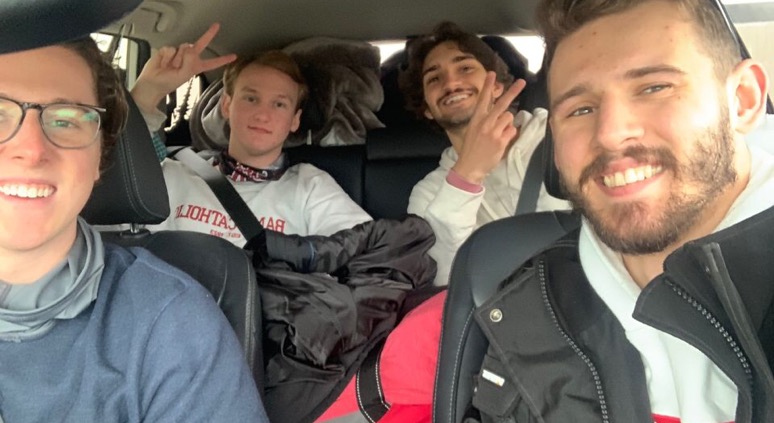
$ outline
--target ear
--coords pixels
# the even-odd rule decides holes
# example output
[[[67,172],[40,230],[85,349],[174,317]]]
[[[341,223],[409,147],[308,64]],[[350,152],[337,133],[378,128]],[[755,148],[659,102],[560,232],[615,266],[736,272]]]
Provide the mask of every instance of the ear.
[[[766,101],[768,89],[768,80],[765,70],[761,64],[751,59],[746,59],[738,64],[732,71],[727,80],[727,84],[729,103],[729,111],[733,129],[738,132],[744,134],[751,132],[758,124],[762,116],[766,111]]]
[[[300,118],[302,113],[302,109],[298,109],[295,114],[292,121],[290,129],[290,132],[294,132],[299,128],[300,124]]]
[[[433,115],[432,115],[427,107],[426,106],[423,113],[426,118],[430,120],[434,120],[434,119]]]
[[[229,110],[232,99],[229,95],[224,92],[221,96],[220,103],[221,112],[224,118],[227,120],[229,119]]]

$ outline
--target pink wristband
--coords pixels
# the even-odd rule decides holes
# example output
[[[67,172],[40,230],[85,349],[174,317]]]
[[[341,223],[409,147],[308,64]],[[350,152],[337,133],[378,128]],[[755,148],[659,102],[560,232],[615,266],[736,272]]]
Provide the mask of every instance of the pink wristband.
[[[457,188],[467,192],[474,193],[478,193],[482,191],[483,187],[478,184],[472,183],[466,180],[455,171],[452,169],[450,169],[447,175],[446,180],[449,184]]]

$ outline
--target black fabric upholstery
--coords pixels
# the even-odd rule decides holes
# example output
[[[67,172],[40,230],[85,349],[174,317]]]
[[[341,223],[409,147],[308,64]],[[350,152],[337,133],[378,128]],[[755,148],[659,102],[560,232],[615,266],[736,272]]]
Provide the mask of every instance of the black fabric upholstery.
[[[17,0],[0,0],[0,20],[3,24],[0,34],[0,54],[40,47],[85,36],[102,28],[132,11],[140,4],[142,0],[37,0],[33,1]]]
[[[473,311],[496,292],[500,283],[531,257],[579,225],[579,216],[563,211],[521,215],[493,222],[480,228],[463,244],[455,257],[443,316],[441,342],[436,380],[433,421],[437,423],[457,423],[462,421],[465,411],[471,404],[474,376],[479,372],[488,344],[473,318]]]
[[[88,222],[98,225],[109,225],[126,223],[155,224],[162,222],[169,214],[169,202],[163,175],[151,139],[148,129],[138,109],[129,96],[127,96],[130,104],[128,123],[109,159],[109,163],[95,187],[89,200],[81,214]]]
[[[261,308],[254,268],[246,252],[223,239],[205,234],[181,231],[160,231],[152,234],[145,229],[134,232],[102,232],[103,240],[125,246],[142,246],[164,260],[189,274],[209,290],[232,326],[242,346],[259,390],[263,388],[263,369],[261,333]],[[148,224],[162,222],[169,215],[169,202],[161,167],[151,142],[150,134],[135,104],[130,100],[130,112],[127,126],[112,157],[111,165],[95,188],[82,216],[92,224]]]

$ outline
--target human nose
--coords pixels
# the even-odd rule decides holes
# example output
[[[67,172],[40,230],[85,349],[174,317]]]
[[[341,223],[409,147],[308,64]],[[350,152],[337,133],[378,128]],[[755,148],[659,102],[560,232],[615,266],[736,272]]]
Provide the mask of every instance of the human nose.
[[[271,112],[269,104],[265,103],[259,103],[254,106],[253,112],[253,116],[256,120],[263,121],[267,121],[269,117]]]
[[[32,163],[41,161],[53,146],[48,140],[46,135],[43,130],[38,117],[33,114],[39,111],[32,112],[29,109],[22,119],[19,128],[11,139],[6,142],[7,146],[11,151],[14,159],[26,160]]]
[[[454,72],[450,70],[445,70],[438,75],[441,79],[444,90],[449,92],[453,91],[458,88],[461,84],[462,78]]]
[[[617,99],[613,97],[609,97],[600,102],[597,113],[595,137],[594,137],[597,144],[604,149],[612,151],[618,149],[632,141],[640,139],[644,132],[640,119],[632,105],[625,101]]]

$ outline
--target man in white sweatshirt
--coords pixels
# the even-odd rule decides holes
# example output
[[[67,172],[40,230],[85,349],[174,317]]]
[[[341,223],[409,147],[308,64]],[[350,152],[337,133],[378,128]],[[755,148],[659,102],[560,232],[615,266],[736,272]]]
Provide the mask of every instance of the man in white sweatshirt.
[[[213,163],[230,181],[265,228],[287,234],[308,235],[328,235],[372,219],[341,188],[329,174],[309,164],[289,166],[281,148],[289,133],[296,130],[300,124],[301,108],[307,93],[307,88],[297,64],[287,55],[279,51],[271,51],[255,56],[243,57],[228,66],[224,74],[224,92],[219,106],[231,129],[228,149],[214,159]],[[162,164],[170,199],[171,215],[164,223],[148,228],[152,230],[170,229],[203,232],[222,237],[241,247],[247,242],[225,209],[205,182],[182,163],[167,158]],[[193,44],[184,44],[176,48],[164,47],[146,64],[131,94],[152,129],[157,129],[166,116],[155,107],[165,96],[196,74],[217,68],[235,60],[234,54],[204,60],[200,56],[220,27],[215,23]]]
[[[408,49],[408,69],[400,75],[400,86],[406,98],[407,107],[417,114],[435,122],[447,133],[452,145],[442,155],[438,168],[429,174],[414,187],[409,200],[408,212],[424,217],[434,229],[437,240],[430,253],[439,265],[435,285],[447,285],[454,256],[461,245],[475,229],[486,223],[514,215],[529,160],[544,136],[548,112],[540,107],[531,112],[522,110],[514,114],[508,108],[525,85],[523,80],[514,81],[502,59],[484,42],[475,35],[465,32],[453,23],[443,22],[433,32],[412,42]],[[569,208],[568,204],[547,194],[543,186],[537,204],[537,211]]]

